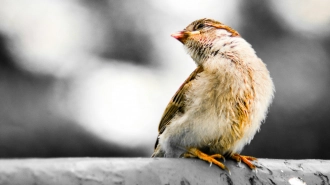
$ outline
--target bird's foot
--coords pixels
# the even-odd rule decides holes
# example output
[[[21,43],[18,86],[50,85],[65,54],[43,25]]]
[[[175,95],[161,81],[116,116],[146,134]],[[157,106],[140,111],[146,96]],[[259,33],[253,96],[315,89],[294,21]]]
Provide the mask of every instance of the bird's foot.
[[[257,158],[249,156],[240,155],[236,153],[235,153],[230,156],[230,157],[238,162],[242,162],[246,164],[249,168],[253,170],[253,169],[257,169],[255,168],[257,167],[250,162],[253,161],[257,160]]]
[[[185,154],[184,153],[184,157],[188,158],[189,157],[197,157],[202,160],[206,161],[212,164],[214,164],[220,167],[221,169],[226,170],[229,172],[229,169],[222,163],[217,160],[216,159],[216,158],[225,160],[224,156],[217,154],[209,155],[202,152],[199,149],[195,148],[189,148]]]

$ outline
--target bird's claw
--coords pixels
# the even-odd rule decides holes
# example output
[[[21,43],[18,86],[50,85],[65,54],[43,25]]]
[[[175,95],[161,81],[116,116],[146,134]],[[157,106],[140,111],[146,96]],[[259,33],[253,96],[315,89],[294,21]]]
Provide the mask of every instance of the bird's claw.
[[[250,162],[253,161],[257,160],[257,158],[251,156],[247,156],[241,155],[234,153],[236,154],[231,155],[230,157],[235,160],[240,164],[242,162],[246,164],[249,168],[253,170],[256,169],[256,166]]]
[[[215,158],[224,159],[224,158],[225,157],[219,154],[208,155],[200,151],[199,149],[195,148],[189,148],[185,154],[184,153],[184,157],[197,157],[202,160],[206,161],[210,163],[210,167],[213,164],[217,165],[219,167],[224,170],[228,171],[230,173],[229,169],[222,163],[217,160]]]

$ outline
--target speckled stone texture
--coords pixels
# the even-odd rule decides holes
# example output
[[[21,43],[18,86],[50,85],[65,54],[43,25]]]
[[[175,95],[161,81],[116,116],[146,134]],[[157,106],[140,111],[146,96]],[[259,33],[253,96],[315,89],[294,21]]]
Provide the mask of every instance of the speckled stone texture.
[[[265,159],[259,159],[256,164],[258,167],[257,171],[251,171],[248,167],[243,164],[239,164],[231,160],[227,160],[224,164],[230,169],[230,173],[222,170],[218,167],[197,159],[190,159],[148,158],[59,158],[55,159],[22,159],[0,160],[0,185],[12,184],[33,185],[37,184],[50,185],[60,184],[73,185],[99,184],[116,185],[143,185],[147,184],[154,185],[172,185],[217,184],[287,184],[295,185],[312,184],[329,184],[330,170],[330,161],[324,160],[287,160]]]

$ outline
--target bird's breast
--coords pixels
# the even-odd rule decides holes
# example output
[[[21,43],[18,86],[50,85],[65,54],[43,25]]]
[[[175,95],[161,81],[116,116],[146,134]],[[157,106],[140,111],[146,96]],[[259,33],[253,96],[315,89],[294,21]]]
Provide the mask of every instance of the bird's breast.
[[[198,77],[194,80],[192,85],[186,96],[187,113],[186,122],[192,133],[199,141],[195,141],[198,144],[202,146],[208,145],[213,150],[223,152],[231,150],[238,141],[242,139],[247,140],[253,136],[255,132],[249,131],[249,129],[257,130],[261,123],[253,120],[253,112],[255,104],[255,95],[253,80],[249,79],[251,75],[239,76],[233,70],[228,67],[226,69],[222,69],[217,65],[218,71],[214,72],[214,70],[210,71],[206,70],[198,75]],[[193,139],[188,139],[188,141],[194,141]]]

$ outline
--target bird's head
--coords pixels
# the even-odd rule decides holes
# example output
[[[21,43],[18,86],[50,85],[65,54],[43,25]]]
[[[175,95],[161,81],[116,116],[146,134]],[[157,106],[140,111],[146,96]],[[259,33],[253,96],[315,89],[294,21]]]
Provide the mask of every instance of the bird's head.
[[[171,36],[182,42],[194,60],[198,63],[200,59],[207,58],[211,54],[212,50],[220,48],[214,48],[215,43],[219,41],[227,38],[236,37],[240,37],[239,33],[230,27],[219,22],[211,19],[203,18],[205,19],[200,19],[195,21],[190,24],[182,31],[177,32],[171,35]]]

